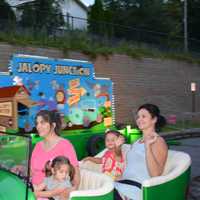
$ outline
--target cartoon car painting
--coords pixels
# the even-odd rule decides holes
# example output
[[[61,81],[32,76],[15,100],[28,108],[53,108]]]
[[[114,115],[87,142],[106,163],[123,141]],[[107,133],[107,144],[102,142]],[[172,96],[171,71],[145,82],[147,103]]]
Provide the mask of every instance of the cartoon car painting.
[[[83,125],[83,127],[89,127],[91,124],[96,122],[97,123],[102,121],[98,119],[101,118],[101,113],[100,113],[96,104],[96,100],[94,99],[88,99],[86,100],[81,101],[80,107],[74,107],[70,108],[69,113],[69,126],[76,125]]]

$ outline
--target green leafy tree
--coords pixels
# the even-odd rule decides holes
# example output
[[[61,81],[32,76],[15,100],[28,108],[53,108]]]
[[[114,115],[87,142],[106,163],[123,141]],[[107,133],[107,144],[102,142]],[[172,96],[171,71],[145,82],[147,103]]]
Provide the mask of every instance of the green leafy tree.
[[[169,34],[172,36],[180,34],[181,30],[181,24],[180,20],[181,6],[180,0],[170,0],[166,1],[160,0],[105,0],[103,1],[106,11],[110,12],[111,17],[110,18],[114,26],[114,31],[115,36],[123,38],[150,42],[154,43],[155,42],[162,42],[163,38],[167,38]]]
[[[34,5],[28,4],[26,4],[19,8],[20,11],[22,11],[22,15],[21,17],[20,24],[24,27],[34,27],[36,23],[35,20],[36,22],[36,13]]]
[[[166,19],[163,23],[164,26],[166,26],[166,28],[162,30],[165,31],[168,35],[167,40],[168,38],[168,45],[171,47],[175,47],[183,45],[183,41],[181,37],[183,32],[183,13],[182,4],[180,0],[168,0],[164,5],[164,11],[165,19]]]
[[[103,7],[102,1],[100,0],[95,0],[95,3],[91,6],[88,18],[89,25],[88,27],[89,31],[96,34],[100,34],[100,35],[104,34],[105,28],[105,13]]]
[[[194,38],[200,40],[200,1],[198,0],[189,0],[188,3],[188,33],[189,37]],[[200,44],[199,42],[199,46],[200,48]]]
[[[0,27],[5,28],[6,26],[9,27],[7,26],[12,25],[16,23],[16,19],[15,14],[12,9],[9,5],[5,0],[1,0],[0,3]]]
[[[64,19],[62,15],[61,10],[59,3],[59,1],[53,0],[35,0],[35,1],[25,5],[21,8],[22,11],[21,24],[26,27],[33,27],[35,31],[36,30],[46,30],[49,34],[57,28],[64,25]]]
[[[121,8],[120,1],[118,0],[104,0],[103,3],[104,6],[106,11],[106,19],[109,24],[109,28],[108,29],[113,36],[118,37],[121,28],[117,25],[115,24],[124,24],[123,18],[123,14]]]

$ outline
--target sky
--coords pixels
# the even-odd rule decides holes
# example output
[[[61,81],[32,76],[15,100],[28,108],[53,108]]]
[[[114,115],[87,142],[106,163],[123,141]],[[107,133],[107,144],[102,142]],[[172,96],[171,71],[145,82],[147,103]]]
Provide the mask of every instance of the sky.
[[[86,6],[90,5],[94,3],[94,0],[81,0]]]

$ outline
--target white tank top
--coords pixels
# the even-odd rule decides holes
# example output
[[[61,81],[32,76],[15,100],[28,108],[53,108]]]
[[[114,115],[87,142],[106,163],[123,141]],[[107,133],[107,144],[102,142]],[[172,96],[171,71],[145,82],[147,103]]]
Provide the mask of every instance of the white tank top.
[[[130,150],[127,154],[127,159],[126,157],[127,163],[125,170],[123,174],[123,178],[121,179],[126,179],[138,181],[138,182],[142,183],[143,180],[150,178],[148,171],[147,166],[145,155],[145,147],[144,143],[140,143],[139,140],[132,144]]]
[[[125,171],[124,171],[122,179],[127,179],[136,181],[140,183],[144,182],[142,181],[149,178],[150,178],[147,167],[145,155],[145,147],[144,143],[140,143],[139,140],[132,144],[130,149],[127,153],[126,164]],[[132,185],[123,184],[118,182],[115,182],[115,187],[121,195],[128,197],[131,200],[141,200],[142,198],[142,190]]]

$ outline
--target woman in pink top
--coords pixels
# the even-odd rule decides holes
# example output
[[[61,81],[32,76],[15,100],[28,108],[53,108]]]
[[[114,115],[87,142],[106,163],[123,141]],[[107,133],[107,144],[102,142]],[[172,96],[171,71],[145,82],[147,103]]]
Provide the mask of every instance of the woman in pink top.
[[[32,181],[33,185],[37,185],[44,181],[45,173],[45,166],[46,162],[53,159],[58,156],[63,156],[67,157],[70,161],[70,163],[74,166],[75,172],[74,179],[73,177],[72,183],[73,187],[66,189],[58,189],[52,190],[51,194],[47,193],[40,197],[49,197],[59,195],[63,198],[67,198],[70,192],[77,189],[79,185],[80,181],[80,175],[77,157],[74,149],[71,143],[67,140],[59,136],[59,132],[61,127],[61,120],[59,114],[52,111],[42,110],[37,114],[36,119],[36,128],[38,132],[39,136],[44,138],[42,141],[37,143],[32,153],[31,160],[31,167]]]

